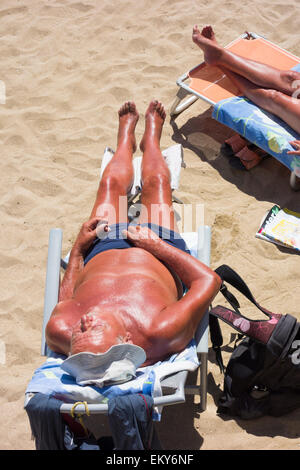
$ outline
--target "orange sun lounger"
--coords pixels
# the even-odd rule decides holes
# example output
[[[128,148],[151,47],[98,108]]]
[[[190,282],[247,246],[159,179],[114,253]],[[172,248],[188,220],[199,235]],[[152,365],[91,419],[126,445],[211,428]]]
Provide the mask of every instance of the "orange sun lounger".
[[[240,95],[240,92],[227,76],[217,67],[208,65],[204,61],[180,77],[176,82],[178,86],[188,94],[194,94],[187,102],[181,103],[183,98],[182,94],[175,99],[170,112],[172,116],[181,113],[196,100],[200,98],[213,105],[224,99]],[[225,48],[243,57],[270,65],[282,70],[289,70],[300,63],[300,58],[281,48],[277,45],[254,33],[245,33],[229,44]],[[190,82],[186,83],[189,78]]]
[[[170,112],[172,119],[186,109],[199,98],[212,105],[216,109],[218,103],[228,99],[241,96],[241,93],[233,83],[218,67],[209,65],[203,62],[192,69],[180,77],[176,82],[179,87],[175,100],[171,107]],[[300,58],[294,55],[263,37],[253,33],[245,33],[230,43],[225,48],[243,57],[270,65],[282,70],[289,70],[300,65]],[[293,189],[300,189],[300,160],[292,162],[287,160],[286,151],[274,156],[291,170],[291,177],[290,182]],[[226,125],[239,132],[235,127],[236,124],[230,125],[230,119],[227,118]],[[237,116],[233,116],[233,121],[237,121]],[[252,141],[255,144],[259,147],[259,143]],[[257,107],[253,104],[257,110],[261,109]]]

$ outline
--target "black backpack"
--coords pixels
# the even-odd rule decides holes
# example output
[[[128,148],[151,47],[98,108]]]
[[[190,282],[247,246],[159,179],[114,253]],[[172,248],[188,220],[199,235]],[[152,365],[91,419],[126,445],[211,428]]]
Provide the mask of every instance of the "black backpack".
[[[294,317],[288,314],[284,315],[275,314],[260,306],[256,301],[246,284],[238,274],[226,264],[215,270],[222,280],[221,292],[230,304],[232,309],[227,308],[219,305],[210,309],[210,317],[209,321],[211,339],[221,371],[224,372],[224,390],[218,404],[217,413],[235,416],[245,419],[251,419],[266,415],[275,416],[281,416],[300,407],[300,325]],[[235,347],[225,370],[221,353],[223,339],[218,319],[223,320],[237,330],[244,339]],[[250,320],[242,315],[238,301],[228,289],[226,283],[230,284],[250,300],[257,308],[267,316],[268,320]]]

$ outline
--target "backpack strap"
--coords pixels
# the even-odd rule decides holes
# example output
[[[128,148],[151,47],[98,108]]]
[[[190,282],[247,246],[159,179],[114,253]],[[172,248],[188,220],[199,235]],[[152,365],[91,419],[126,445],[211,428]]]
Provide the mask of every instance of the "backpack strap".
[[[222,285],[220,291],[235,310],[239,312],[240,305],[234,295],[229,291],[224,283],[224,281],[230,284],[244,295],[251,302],[261,311],[270,318],[276,315],[263,307],[257,302],[246,283],[243,280],[234,270],[227,265],[222,265],[215,270],[222,280]]]
[[[209,324],[210,336],[213,350],[215,351],[216,359],[220,369],[220,372],[223,373],[225,372],[225,368],[224,365],[221,351],[221,347],[223,343],[223,339],[221,329],[218,320],[217,316],[211,315],[209,315]],[[209,314],[211,311],[210,309]]]
[[[278,322],[282,315],[273,313],[258,304],[247,285],[243,280],[233,269],[226,265],[222,265],[214,271],[222,278],[222,285],[220,290],[226,299],[234,309],[232,310],[219,305],[210,309],[210,314],[215,317],[220,318],[235,329],[241,334],[246,335],[255,340],[265,344],[268,342]],[[261,311],[268,316],[268,320],[251,320],[242,315],[239,309],[240,305],[234,295],[229,291],[224,283],[224,281],[229,283],[239,291]]]

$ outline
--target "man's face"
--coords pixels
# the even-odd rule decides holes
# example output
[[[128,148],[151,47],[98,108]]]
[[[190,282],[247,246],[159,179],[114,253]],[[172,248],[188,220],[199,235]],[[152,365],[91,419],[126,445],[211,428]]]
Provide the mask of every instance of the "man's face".
[[[72,331],[71,344],[71,355],[84,351],[96,353],[104,353],[113,345],[122,343],[125,336],[125,331],[123,327],[112,313],[101,311],[96,307],[81,317],[78,323],[77,322]]]

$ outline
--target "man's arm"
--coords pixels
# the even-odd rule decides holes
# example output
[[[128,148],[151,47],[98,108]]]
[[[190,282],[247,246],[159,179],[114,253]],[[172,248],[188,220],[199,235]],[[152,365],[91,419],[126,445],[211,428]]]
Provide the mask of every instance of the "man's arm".
[[[67,268],[64,275],[59,291],[59,297],[58,301],[61,302],[72,298],[73,296],[75,286],[78,275],[82,272],[84,264],[84,257],[80,252],[73,248],[71,251]]]
[[[160,337],[165,336],[175,347],[180,349],[185,347],[188,341],[192,338],[201,319],[219,290],[221,285],[221,280],[217,274],[204,264],[195,258],[163,241],[155,234],[147,228],[133,227],[126,232],[126,234],[133,244],[148,251],[175,271],[187,287],[189,289],[186,295],[178,301],[162,310],[160,317],[159,325],[157,325],[157,333]]]
[[[83,224],[71,251],[67,268],[60,287],[59,296],[59,302],[70,299],[73,297],[75,285],[79,275],[82,271],[84,266],[84,258],[88,250],[97,236],[99,236],[101,232],[109,230],[105,221],[98,225],[101,219],[96,217]]]
[[[53,351],[60,352],[64,354],[68,354],[70,349],[71,333],[72,327],[74,323],[74,318],[77,318],[80,313],[79,306],[73,298],[76,284],[78,277],[83,270],[84,266],[84,258],[87,251],[97,236],[101,237],[104,231],[109,231],[106,222],[99,223],[100,218],[94,218],[83,224],[71,251],[67,268],[60,287],[58,302],[53,311],[46,327],[46,340],[48,345]]]

